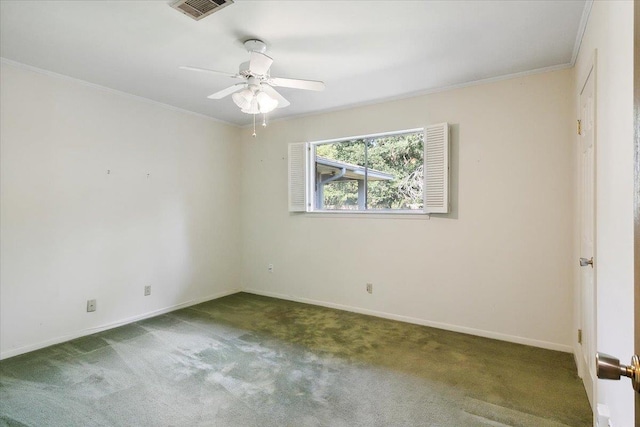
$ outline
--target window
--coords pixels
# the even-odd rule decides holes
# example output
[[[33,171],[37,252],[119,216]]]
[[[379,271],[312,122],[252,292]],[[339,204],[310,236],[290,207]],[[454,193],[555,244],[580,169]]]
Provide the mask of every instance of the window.
[[[448,212],[448,126],[447,123],[420,129],[308,143],[289,144],[289,211],[352,212],[400,212],[415,213]]]

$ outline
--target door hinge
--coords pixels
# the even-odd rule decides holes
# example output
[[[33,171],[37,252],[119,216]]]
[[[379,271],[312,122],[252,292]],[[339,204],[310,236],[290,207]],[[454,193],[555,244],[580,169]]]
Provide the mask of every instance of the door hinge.
[[[577,134],[580,135],[581,135],[581,120],[577,120]]]
[[[578,329],[578,335],[577,333],[578,343],[581,344],[582,344],[582,329]]]

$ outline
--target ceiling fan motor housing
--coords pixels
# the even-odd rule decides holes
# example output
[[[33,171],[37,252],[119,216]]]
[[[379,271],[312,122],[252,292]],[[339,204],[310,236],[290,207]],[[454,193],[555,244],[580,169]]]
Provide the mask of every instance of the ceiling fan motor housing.
[[[261,53],[265,53],[267,49],[267,47],[265,43],[261,40],[257,39],[249,39],[244,42],[244,46],[248,52],[253,52],[253,51]]]

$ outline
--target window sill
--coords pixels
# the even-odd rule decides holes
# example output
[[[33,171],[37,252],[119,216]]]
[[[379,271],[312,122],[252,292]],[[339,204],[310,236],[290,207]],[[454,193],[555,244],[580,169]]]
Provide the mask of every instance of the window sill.
[[[315,210],[317,211],[305,212],[309,217],[318,218],[347,218],[354,219],[352,218],[389,219],[399,219],[422,220],[430,220],[430,214],[422,212],[408,211],[341,211]]]

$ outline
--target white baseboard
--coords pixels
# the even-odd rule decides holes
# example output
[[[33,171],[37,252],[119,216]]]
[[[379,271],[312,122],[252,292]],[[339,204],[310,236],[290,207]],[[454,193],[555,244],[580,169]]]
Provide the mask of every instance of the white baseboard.
[[[505,334],[438,322],[390,313],[329,302],[298,297],[282,294],[253,289],[243,289],[242,292],[287,300],[331,308],[363,314],[420,325],[456,332],[520,344],[547,349],[570,353],[574,353],[572,346],[550,342]]]
[[[438,322],[352,306],[276,293],[252,289],[242,289],[236,288],[185,302],[139,315],[134,316],[105,325],[81,330],[76,332],[37,343],[13,349],[0,353],[0,360],[8,358],[103,331],[180,309],[240,292],[243,292],[292,301],[331,308],[384,318],[446,330],[537,347],[571,353],[574,349],[570,346],[544,341],[515,336]]]
[[[57,344],[117,327],[177,310],[204,302],[241,292],[241,289],[235,288],[185,302],[153,311],[123,319],[119,321],[96,327],[84,329],[71,334],[65,335],[37,343],[13,349],[0,353],[0,360],[26,353]]]

